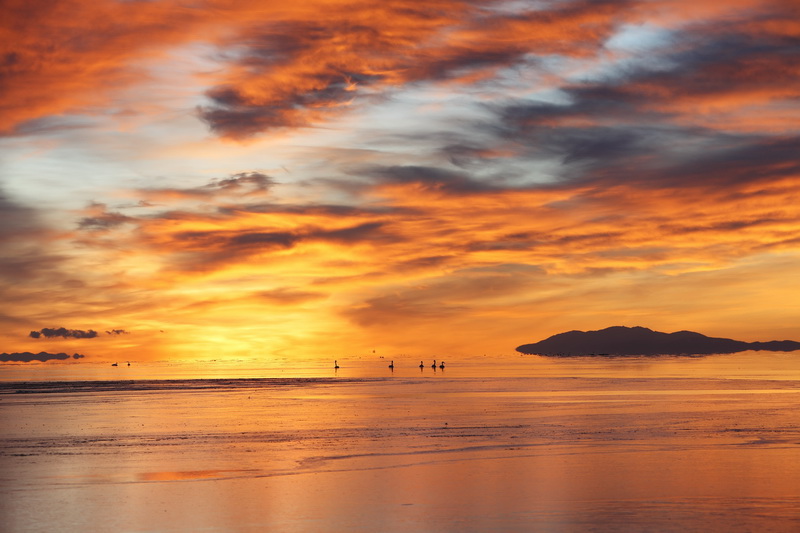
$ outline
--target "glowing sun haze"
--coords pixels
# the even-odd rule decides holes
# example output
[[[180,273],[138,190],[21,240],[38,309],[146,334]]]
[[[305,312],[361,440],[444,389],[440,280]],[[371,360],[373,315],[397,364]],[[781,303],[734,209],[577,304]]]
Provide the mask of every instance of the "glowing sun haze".
[[[643,1],[358,0],[234,1],[10,0],[0,7],[0,286],[0,352],[81,352],[90,360],[340,358],[369,351],[389,355],[512,353],[514,347],[566,330],[640,325],[663,331],[686,329],[748,341],[800,338],[800,11],[797,1]],[[29,335],[44,328],[99,332],[96,336]]]

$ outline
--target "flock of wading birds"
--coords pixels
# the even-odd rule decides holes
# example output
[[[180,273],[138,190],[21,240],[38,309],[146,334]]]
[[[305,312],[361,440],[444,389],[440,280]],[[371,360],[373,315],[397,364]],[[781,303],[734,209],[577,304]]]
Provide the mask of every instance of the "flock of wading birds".
[[[444,361],[441,361],[437,368],[444,370],[445,366]],[[334,360],[334,369],[337,370],[341,367],[338,364],[338,360]],[[388,366],[389,369],[394,370],[394,361],[392,360]],[[437,367],[436,359],[430,367],[435,371]],[[425,365],[423,361],[420,361],[419,367],[421,370],[424,369]]]

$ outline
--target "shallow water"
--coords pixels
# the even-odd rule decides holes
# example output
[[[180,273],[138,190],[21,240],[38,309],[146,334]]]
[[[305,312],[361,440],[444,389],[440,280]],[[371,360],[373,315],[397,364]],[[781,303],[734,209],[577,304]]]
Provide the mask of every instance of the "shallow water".
[[[582,359],[480,358],[453,360],[443,372],[396,361],[393,373],[380,361],[352,361],[336,372],[324,365],[288,368],[240,367],[235,372],[183,365],[85,366],[73,365],[3,368],[0,385],[0,510],[4,531],[392,531],[799,531],[800,520],[800,354],[749,353],[701,358]],[[58,382],[42,378],[37,369],[60,377]]]

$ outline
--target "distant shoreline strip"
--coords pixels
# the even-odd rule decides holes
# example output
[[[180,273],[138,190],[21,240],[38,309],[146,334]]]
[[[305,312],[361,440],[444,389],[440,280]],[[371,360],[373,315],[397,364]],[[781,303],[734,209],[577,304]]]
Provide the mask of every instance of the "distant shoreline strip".
[[[9,394],[87,393],[100,392],[147,392],[165,391],[176,392],[183,391],[260,389],[267,388],[313,386],[332,384],[357,383],[386,381],[388,378],[349,378],[345,379],[335,378],[200,378],[196,379],[131,380],[35,381],[0,382],[0,395]]]

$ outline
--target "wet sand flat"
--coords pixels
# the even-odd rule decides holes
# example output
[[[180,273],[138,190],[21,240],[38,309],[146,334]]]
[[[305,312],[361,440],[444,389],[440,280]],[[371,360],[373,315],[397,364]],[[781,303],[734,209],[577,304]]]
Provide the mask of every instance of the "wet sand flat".
[[[405,373],[281,379],[127,380],[0,383],[0,419],[3,429],[0,457],[0,507],[5,531],[506,531],[800,531],[800,381],[791,377],[727,375],[694,377],[653,369],[619,372],[597,370],[613,361],[599,361],[589,370],[569,367],[569,373],[543,369],[539,375],[480,376],[480,372]]]

